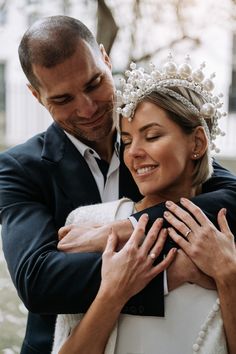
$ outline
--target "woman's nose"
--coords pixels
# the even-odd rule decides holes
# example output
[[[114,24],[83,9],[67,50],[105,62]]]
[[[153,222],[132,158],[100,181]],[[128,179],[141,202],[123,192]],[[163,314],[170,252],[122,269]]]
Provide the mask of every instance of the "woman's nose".
[[[133,157],[141,157],[145,155],[145,151],[143,149],[140,145],[139,143],[131,143],[129,150],[128,148],[128,153]]]

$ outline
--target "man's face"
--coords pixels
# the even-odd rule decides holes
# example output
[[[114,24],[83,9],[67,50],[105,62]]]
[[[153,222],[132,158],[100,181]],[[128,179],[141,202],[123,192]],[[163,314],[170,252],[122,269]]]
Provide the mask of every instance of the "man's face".
[[[95,51],[89,44],[82,40],[78,44],[77,49],[73,55],[62,63],[50,68],[46,68],[38,65],[33,65],[33,71],[39,82],[41,87],[37,90],[31,87],[32,92],[50,113],[54,120],[64,130],[86,143],[102,141],[112,131],[113,123],[113,116],[112,112],[113,108],[114,86],[111,71],[111,63],[104,49],[100,53]]]

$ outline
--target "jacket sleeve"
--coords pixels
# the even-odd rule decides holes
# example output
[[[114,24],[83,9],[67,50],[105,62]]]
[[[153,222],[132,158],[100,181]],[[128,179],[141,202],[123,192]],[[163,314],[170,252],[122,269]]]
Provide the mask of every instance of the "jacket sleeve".
[[[0,206],[1,214],[3,250],[13,282],[21,299],[29,311],[42,314],[75,313],[85,312],[93,300],[98,290],[101,279],[101,255],[96,253],[66,254],[57,250],[57,235],[58,227],[53,214],[57,212],[57,219],[60,218],[60,212],[54,210],[52,205],[57,205],[56,201],[51,205],[45,202],[48,191],[42,187],[46,179],[42,175],[38,177],[39,180],[44,178],[44,182],[35,181],[36,177],[32,177],[23,167],[23,156],[18,159],[8,153],[2,153],[0,157]],[[163,301],[162,274],[143,291],[129,301],[123,311],[127,313],[151,315],[163,315]],[[66,214],[61,216],[61,227],[65,221]],[[151,301],[150,297],[156,300]],[[154,294],[151,293],[154,288]]]
[[[210,220],[217,226],[217,215],[218,211],[222,208],[227,208],[227,219],[232,232],[236,237],[236,212],[235,214],[236,206],[236,176],[226,169],[221,166],[216,162],[213,162],[214,172],[212,176],[203,186],[201,194],[191,199],[196,205],[200,207]],[[157,217],[162,217],[163,213],[166,209],[164,203],[145,210],[139,213],[132,215],[138,220],[140,216],[143,212],[147,212],[149,215],[149,227]],[[170,239],[168,241],[170,246],[173,244]],[[168,225],[165,221],[165,226],[169,226]]]

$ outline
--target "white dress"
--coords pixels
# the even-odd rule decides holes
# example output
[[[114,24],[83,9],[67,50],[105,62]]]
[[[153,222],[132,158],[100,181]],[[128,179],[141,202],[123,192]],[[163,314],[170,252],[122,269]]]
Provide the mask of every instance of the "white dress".
[[[189,354],[193,353],[200,354],[227,354],[227,349],[219,303],[216,291],[205,289],[193,284],[186,284],[170,292],[165,298],[165,317],[143,316],[138,316],[121,314],[106,346],[105,354]],[[94,222],[102,223],[125,218],[132,214],[134,206],[133,202],[126,198],[124,198],[118,201],[82,207],[77,209],[70,214],[66,223],[73,223],[90,222],[92,214]],[[82,314],[73,314],[69,315],[58,315],[56,325],[54,343],[52,354],[56,354],[66,339],[71,330],[82,317]]]

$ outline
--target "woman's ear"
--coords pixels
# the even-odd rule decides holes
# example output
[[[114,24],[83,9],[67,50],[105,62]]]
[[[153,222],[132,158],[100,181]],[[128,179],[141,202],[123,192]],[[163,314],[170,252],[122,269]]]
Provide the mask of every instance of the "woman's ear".
[[[208,141],[204,128],[201,126],[199,126],[195,128],[195,129],[192,136],[193,138],[193,146],[191,154],[191,158],[194,160],[196,160],[202,157],[206,151],[208,147]]]

